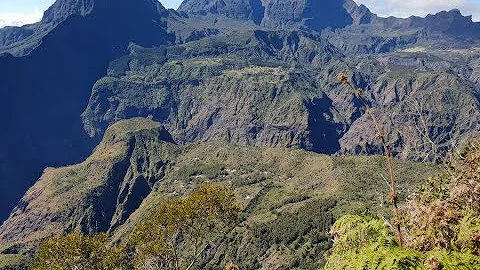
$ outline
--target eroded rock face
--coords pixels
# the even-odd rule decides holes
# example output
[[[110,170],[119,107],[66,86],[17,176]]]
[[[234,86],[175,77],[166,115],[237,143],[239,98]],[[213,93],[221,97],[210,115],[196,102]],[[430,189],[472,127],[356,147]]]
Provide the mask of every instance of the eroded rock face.
[[[108,129],[102,141],[93,154],[80,164],[62,168],[47,168],[41,177],[36,183],[24,196],[9,218],[0,228],[0,243],[3,245],[7,243],[13,244],[17,241],[22,243],[33,242],[49,236],[67,231],[81,231],[87,233],[99,232],[112,230],[125,221],[139,206],[142,201],[151,191],[155,183],[162,180],[165,173],[165,167],[171,158],[175,157],[175,146],[170,135],[160,124],[146,119],[130,119],[116,124]]]
[[[335,1],[293,0],[286,1],[278,0],[264,0],[265,14],[262,23],[265,27],[281,28],[299,26],[315,31],[320,31],[328,27],[333,28],[342,28],[353,23],[351,16],[344,7],[344,1]]]
[[[69,17],[73,15],[77,15],[84,16],[90,13],[93,9],[96,2],[101,2],[101,0],[86,0],[81,1],[77,0],[63,0],[59,1],[56,1],[52,6],[47,9],[44,14],[41,23],[44,24],[53,23],[57,24],[63,21]]]
[[[264,15],[264,9],[260,0],[189,0],[183,2],[177,11],[197,15],[216,14],[225,16],[229,18],[244,20],[250,20],[258,24],[260,24]]]
[[[160,55],[160,50],[140,49],[132,51],[130,56],[122,61],[131,63],[122,71],[117,63],[113,64],[109,76],[99,80],[95,86],[88,106],[82,115],[86,129],[91,136],[101,136],[107,126],[119,119],[137,116],[148,117],[161,122],[170,130],[176,142],[183,143],[219,140],[227,142],[261,146],[301,148],[326,153],[333,153],[340,148],[334,146],[343,129],[341,117],[333,111],[331,99],[321,91],[327,91],[327,86],[319,86],[324,83],[323,78],[317,79],[313,73],[297,71],[286,66],[271,67],[262,65],[251,66],[250,61],[269,62],[273,65],[284,65],[294,58],[300,63],[311,66],[330,66],[334,68],[340,64],[342,55],[326,42],[316,41],[298,33],[255,31],[247,34],[251,42],[247,45],[234,43],[226,44],[225,51],[220,47],[181,46],[184,56],[164,55],[159,61],[144,65],[147,55],[153,54]],[[227,58],[228,50],[234,50],[245,56]],[[130,80],[131,76],[142,76],[134,80]],[[340,123],[334,123],[334,113]],[[330,134],[322,139],[317,138],[327,133]],[[213,57],[206,57],[208,49]],[[196,52],[203,54],[195,57]],[[214,42],[219,38],[211,38]]]
[[[480,112],[475,68],[479,55],[469,50],[450,52],[439,50],[426,51],[416,48],[400,52],[368,56],[343,54],[325,40],[317,40],[300,32],[255,30],[242,36],[217,36],[169,49],[135,49],[129,56],[112,63],[109,76],[99,80],[93,89],[89,104],[83,114],[84,125],[90,136],[101,136],[106,127],[120,119],[137,116],[149,117],[163,123],[177,142],[221,141],[261,146],[302,148],[320,153],[381,154],[383,149],[376,137],[370,117],[364,114],[364,107],[349,89],[336,82],[336,73],[347,70],[355,84],[364,89],[366,98],[373,108],[385,131],[389,145],[397,157],[413,160],[431,160],[440,161],[453,144],[457,144],[480,130],[479,122]],[[146,55],[162,55],[155,60]],[[244,45],[235,39],[249,41]]]
[[[190,0],[182,3],[178,11],[195,15],[218,14],[229,18],[245,20],[250,20],[259,25],[269,28],[279,29],[304,27],[310,30],[319,31],[327,27],[336,28],[344,27],[352,23],[352,19],[343,5],[345,2],[352,3],[349,1],[339,1],[333,0],[325,1],[303,0],[204,0]]]

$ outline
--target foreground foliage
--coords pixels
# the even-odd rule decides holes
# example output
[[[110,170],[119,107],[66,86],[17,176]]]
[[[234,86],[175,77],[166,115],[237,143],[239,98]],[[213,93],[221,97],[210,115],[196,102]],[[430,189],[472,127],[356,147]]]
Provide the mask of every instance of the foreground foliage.
[[[239,210],[235,203],[235,195],[232,189],[212,184],[202,184],[199,189],[188,197],[172,200],[153,212],[147,220],[139,225],[132,235],[130,241],[135,247],[135,265],[142,269],[189,269],[193,267],[201,255],[211,247],[212,236],[217,232],[230,228],[235,224]]]
[[[440,269],[455,269],[462,270],[475,269],[476,266],[480,265],[480,257],[466,251],[445,250],[435,249],[425,252],[421,252],[414,249],[403,248],[398,245],[395,239],[395,235],[391,232],[391,228],[381,219],[370,215],[364,216],[349,215],[343,217],[336,222],[331,231],[335,239],[335,245],[325,268],[326,270],[347,269]]]
[[[128,244],[115,246],[108,235],[103,233],[90,236],[74,233],[46,239],[40,245],[31,267],[36,270],[56,269],[61,270],[73,269],[78,270],[143,269],[191,269],[203,253],[211,247],[209,240],[213,241],[215,233],[232,227],[235,223],[239,210],[235,202],[235,195],[231,188],[210,184],[203,184],[196,191],[186,198],[179,198],[171,200],[152,212],[149,218],[137,226],[131,236]]]
[[[76,233],[72,233],[67,235],[50,238],[43,241],[38,248],[38,252],[32,264],[32,269],[37,270],[94,270],[107,270],[116,269],[122,267],[128,268],[128,260],[124,246],[111,246],[109,236],[103,233],[92,236],[86,236]]]
[[[392,231],[392,225],[379,218],[370,215],[358,216],[348,215],[338,220],[331,229],[331,233],[334,238],[334,247],[325,268],[329,270],[341,269],[477,269],[480,265],[480,145],[476,143],[471,145],[456,157],[451,157],[447,163],[447,173],[428,179],[427,183],[420,188],[420,192],[410,200],[404,208],[402,217],[395,221],[402,226],[406,240],[406,248],[399,247]]]

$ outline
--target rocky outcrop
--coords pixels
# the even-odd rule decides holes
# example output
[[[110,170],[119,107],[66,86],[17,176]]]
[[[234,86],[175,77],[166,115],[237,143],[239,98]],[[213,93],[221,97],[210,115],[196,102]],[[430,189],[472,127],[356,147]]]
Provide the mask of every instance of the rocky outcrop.
[[[315,31],[320,31],[328,27],[333,28],[342,28],[351,24],[352,23],[352,19],[345,9],[343,5],[345,1],[330,0],[328,1],[301,0],[291,0],[287,1],[275,0],[263,1],[265,8],[265,13],[262,25],[271,28],[290,28],[295,26],[309,29]]]
[[[33,242],[52,235],[70,231],[81,231],[87,233],[102,232],[112,230],[122,223],[135,211],[146,196],[150,193],[157,182],[162,180],[165,173],[166,166],[175,155],[175,146],[170,135],[160,124],[146,119],[130,119],[116,124],[108,129],[102,141],[89,158],[79,164],[62,168],[47,168],[37,182],[23,197],[8,219],[0,228],[0,245]]]
[[[128,58],[120,61],[129,63],[122,72],[118,62],[112,64],[111,75],[98,81],[94,87],[88,106],[82,115],[86,129],[91,136],[101,136],[106,127],[117,120],[132,117],[149,117],[164,124],[171,132],[175,140],[180,143],[218,140],[249,145],[266,146],[274,146],[309,149],[324,153],[334,153],[337,149],[330,144],[337,141],[342,128],[332,123],[333,115],[330,98],[321,93],[327,88],[319,89],[320,85],[312,74],[295,70],[285,66],[273,67],[251,64],[266,61],[274,65],[293,62],[301,65],[334,67],[341,64],[340,60],[342,55],[326,42],[315,41],[300,33],[255,31],[249,34],[250,44],[243,45],[231,40],[223,47],[202,47],[198,43],[179,47],[178,51],[184,50],[182,55],[165,54],[162,58],[148,64],[147,55],[152,54],[155,50],[135,49]],[[234,58],[216,57],[211,56],[228,55],[232,49],[238,53]],[[315,138],[326,133],[331,134],[322,140]],[[322,125],[321,128],[310,130],[312,125]],[[212,42],[217,42],[219,38],[211,38]],[[162,53],[158,49],[156,55]]]
[[[374,107],[373,113],[379,120],[380,124],[386,135],[388,144],[395,155],[400,158],[421,161],[432,161],[441,162],[446,154],[453,148],[463,145],[464,141],[474,136],[480,132],[480,103],[476,95],[474,86],[469,82],[447,73],[424,72],[415,76],[409,72],[398,77],[391,73],[379,76],[372,84],[369,96]],[[365,115],[355,121],[340,141],[342,153],[357,154],[365,154],[382,151],[375,134],[372,121],[368,115]]]
[[[225,1],[213,0],[208,1],[202,0],[189,0],[183,2],[178,11],[188,14],[195,15],[199,15],[216,14],[230,18],[242,20],[250,20],[259,25],[272,29],[297,29],[303,27],[313,31],[320,31],[327,27],[336,28],[342,28],[352,23],[352,19],[343,6],[343,1],[331,0],[322,2],[310,0],[229,0]],[[353,1],[345,1],[350,3]]]
[[[344,54],[324,40],[317,40],[301,32],[256,30],[243,36],[217,36],[167,49],[132,49],[130,56],[112,62],[109,76],[99,80],[93,89],[89,104],[83,114],[85,128],[91,136],[101,136],[105,128],[119,119],[138,116],[149,117],[164,124],[177,142],[220,141],[261,146],[302,148],[320,153],[381,154],[382,149],[374,134],[369,116],[364,114],[364,107],[349,89],[341,86],[336,80],[336,73],[346,71],[359,87],[364,88],[367,99],[382,121],[390,146],[397,157],[414,160],[441,160],[451,147],[480,130],[478,123],[480,112],[474,69],[462,68],[466,66],[475,66],[479,56],[473,51],[426,51],[419,48],[372,57],[368,56]],[[147,55],[163,55],[156,60]],[[250,41],[243,45],[235,39]]]
[[[250,20],[258,24],[260,24],[264,15],[264,9],[261,0],[214,0],[210,1],[200,0],[189,0],[183,1],[177,12],[181,12],[189,14],[197,15],[218,14],[230,18],[242,20]]]

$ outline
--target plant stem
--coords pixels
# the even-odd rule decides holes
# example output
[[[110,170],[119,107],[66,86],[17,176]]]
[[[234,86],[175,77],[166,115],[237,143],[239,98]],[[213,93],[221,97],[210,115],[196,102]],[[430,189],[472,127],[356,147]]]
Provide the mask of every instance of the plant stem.
[[[355,93],[359,99],[360,99],[367,110],[367,114],[369,114],[373,121],[377,135],[380,139],[382,143],[387,161],[389,177],[390,179],[391,190],[390,199],[394,207],[393,211],[394,215],[397,219],[400,215],[398,205],[398,199],[396,183],[394,176],[394,170],[392,153],[387,145],[385,137],[383,133],[380,128],[379,124],[371,108],[364,97],[362,96],[362,92],[359,88],[358,91],[344,76],[342,82],[343,83],[347,84]],[[399,224],[398,219],[395,223],[397,238],[400,246],[403,247],[404,243],[401,231],[400,222]]]

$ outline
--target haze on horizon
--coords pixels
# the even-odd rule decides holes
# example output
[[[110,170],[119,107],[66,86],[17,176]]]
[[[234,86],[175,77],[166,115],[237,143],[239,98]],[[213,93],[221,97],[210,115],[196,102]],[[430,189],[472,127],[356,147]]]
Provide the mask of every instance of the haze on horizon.
[[[463,15],[472,15],[474,21],[480,21],[480,0],[424,0],[420,1],[416,0],[354,0],[355,2],[366,5],[371,11],[383,17],[393,16],[400,17],[408,17],[412,15],[421,16],[425,16],[428,14],[433,14],[443,10],[449,10],[456,8],[460,10]],[[40,20],[45,10],[56,1],[54,0],[2,0],[0,3],[0,28],[6,26],[18,26],[36,22]],[[161,0],[160,2],[167,8],[177,9],[182,0]]]

